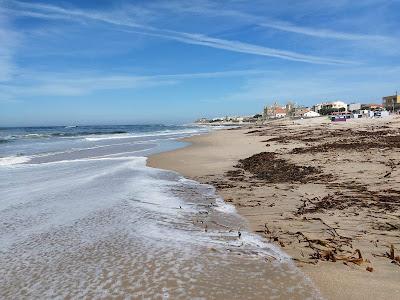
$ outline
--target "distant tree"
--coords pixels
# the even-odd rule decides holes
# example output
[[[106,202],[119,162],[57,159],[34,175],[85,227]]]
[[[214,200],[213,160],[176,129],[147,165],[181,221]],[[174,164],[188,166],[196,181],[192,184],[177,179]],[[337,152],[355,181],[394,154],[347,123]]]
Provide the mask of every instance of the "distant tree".
[[[330,114],[331,110],[331,108],[326,107],[322,107],[319,112],[321,115],[326,115]]]
[[[329,107],[324,107],[318,112],[322,115],[329,115],[333,113],[334,112],[341,112],[345,111],[345,108],[338,108],[340,109]]]

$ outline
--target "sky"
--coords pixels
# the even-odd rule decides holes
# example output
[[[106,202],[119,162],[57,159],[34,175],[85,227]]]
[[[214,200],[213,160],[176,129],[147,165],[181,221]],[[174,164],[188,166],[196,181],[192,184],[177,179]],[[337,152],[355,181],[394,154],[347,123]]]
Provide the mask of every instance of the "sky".
[[[28,1],[0,0],[0,126],[27,126],[111,124],[144,124],[151,123],[178,124],[190,122],[198,118],[231,115],[249,115],[261,112],[264,106],[277,102],[283,104],[290,101],[307,106],[324,101],[341,100],[347,102],[380,103],[382,97],[400,91],[400,20],[398,16],[400,0],[301,0],[254,0],[250,1],[186,0],[145,1],[111,0],[84,1],[76,0]]]

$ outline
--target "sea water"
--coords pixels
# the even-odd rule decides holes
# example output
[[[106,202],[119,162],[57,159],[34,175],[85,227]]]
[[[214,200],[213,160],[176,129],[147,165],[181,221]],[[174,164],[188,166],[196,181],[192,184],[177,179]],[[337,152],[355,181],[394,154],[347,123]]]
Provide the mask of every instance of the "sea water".
[[[80,299],[84,298],[105,299],[293,299],[318,298],[318,294],[304,275],[296,269],[288,256],[280,250],[247,230],[246,221],[237,214],[234,208],[217,196],[213,187],[188,180],[177,173],[146,167],[146,157],[150,154],[186,146],[179,138],[207,132],[208,128],[193,126],[136,125],[132,126],[112,126],[5,128],[0,130],[0,299]]]

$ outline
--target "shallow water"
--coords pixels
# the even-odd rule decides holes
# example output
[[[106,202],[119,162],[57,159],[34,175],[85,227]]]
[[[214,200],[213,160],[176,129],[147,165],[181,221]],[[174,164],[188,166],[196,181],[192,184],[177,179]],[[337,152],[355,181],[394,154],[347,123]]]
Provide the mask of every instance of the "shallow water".
[[[319,298],[311,283],[295,268],[288,257],[277,248],[248,231],[246,222],[236,213],[235,209],[216,196],[212,187],[188,180],[175,173],[146,167],[146,157],[139,155],[181,146],[172,140],[175,136],[169,133],[163,137],[147,136],[145,142],[142,138],[105,136],[85,149],[81,146],[88,141],[82,141],[79,150],[68,148],[30,154],[28,163],[0,165],[0,274],[0,299],[92,298],[203,299],[294,299]],[[113,150],[107,152],[97,150],[101,145]],[[120,143],[128,143],[121,149]]]

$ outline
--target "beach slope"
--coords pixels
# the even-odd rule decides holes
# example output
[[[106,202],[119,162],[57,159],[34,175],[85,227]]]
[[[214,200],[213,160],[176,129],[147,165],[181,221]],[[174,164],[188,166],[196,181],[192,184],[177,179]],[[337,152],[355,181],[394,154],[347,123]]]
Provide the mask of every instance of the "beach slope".
[[[173,170],[199,182],[214,185],[225,201],[235,205],[239,213],[249,221],[250,228],[270,241],[280,246],[315,283],[325,297],[329,299],[394,299],[400,292],[400,123],[399,118],[353,120],[340,124],[331,123],[325,118],[317,118],[312,120],[276,121],[260,127],[222,130],[185,139],[192,144],[185,148],[151,156],[148,160],[148,166]]]

